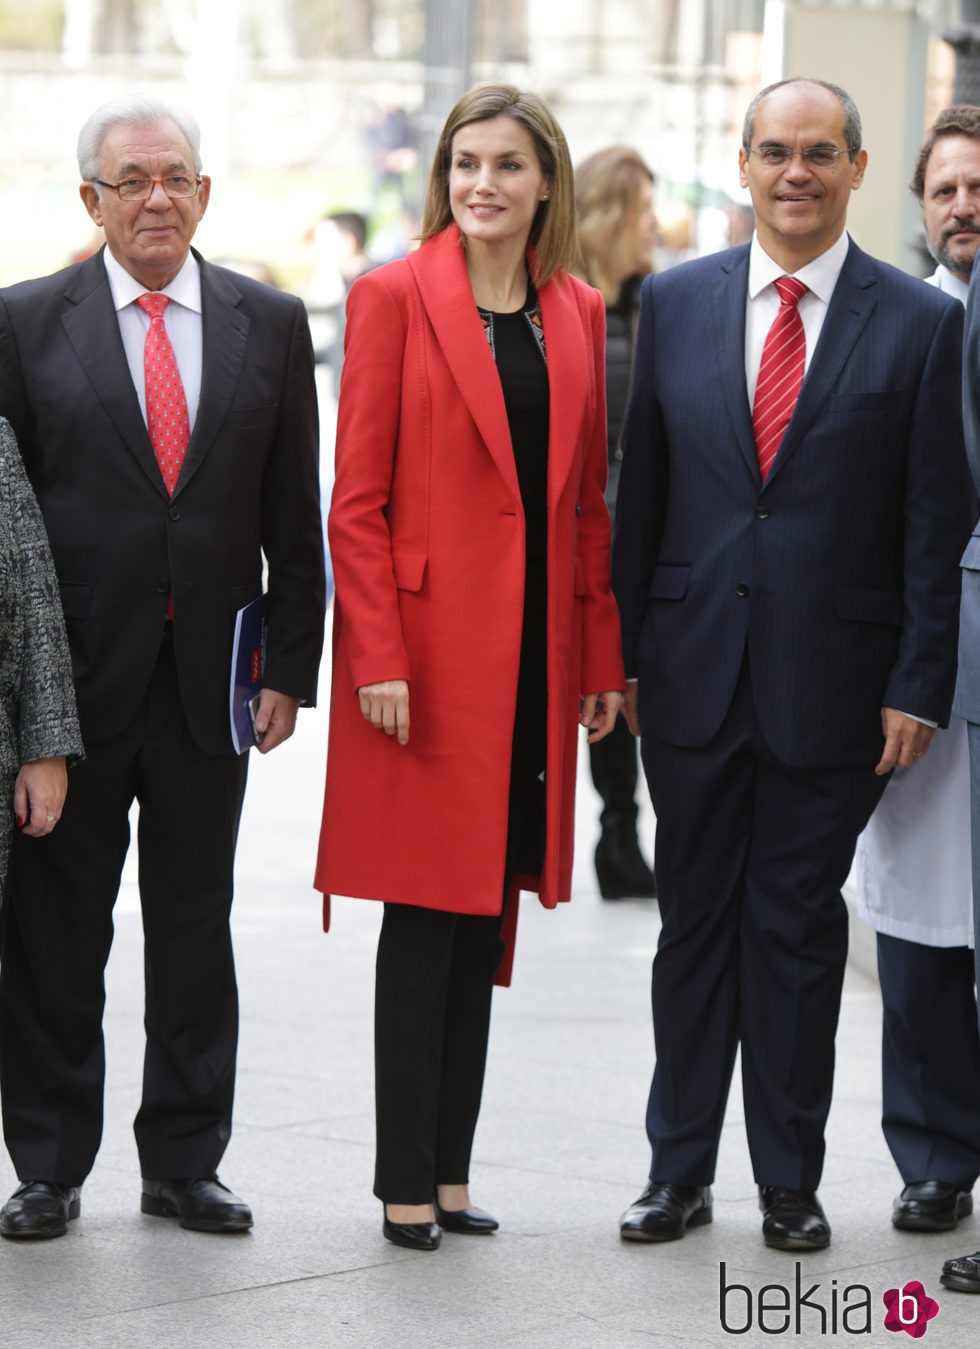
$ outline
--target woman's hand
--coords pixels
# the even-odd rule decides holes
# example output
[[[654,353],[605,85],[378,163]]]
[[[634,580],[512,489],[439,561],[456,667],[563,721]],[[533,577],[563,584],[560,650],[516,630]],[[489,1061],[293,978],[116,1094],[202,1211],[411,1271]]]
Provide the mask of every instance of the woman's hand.
[[[357,690],[362,714],[374,726],[390,736],[397,736],[399,745],[407,745],[409,738],[409,692],[407,680],[393,680],[363,686]]]
[[[622,701],[622,694],[618,691],[610,691],[597,694],[583,694],[580,716],[580,723],[592,732],[587,736],[587,743],[592,744],[606,737],[613,729]]]
[[[59,756],[30,762],[22,766],[15,781],[13,797],[13,808],[17,824],[25,835],[39,837],[49,834],[60,817],[67,790],[67,773],[65,757]]]

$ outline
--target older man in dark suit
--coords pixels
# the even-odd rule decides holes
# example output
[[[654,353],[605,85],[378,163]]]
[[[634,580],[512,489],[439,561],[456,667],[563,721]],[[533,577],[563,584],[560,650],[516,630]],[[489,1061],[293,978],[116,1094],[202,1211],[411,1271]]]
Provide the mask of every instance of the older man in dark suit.
[[[651,986],[657,1058],[646,1120],[653,1153],[648,1187],[620,1221],[624,1239],[671,1240],[712,1217],[711,1185],[736,1049],[740,1046],[746,1128],[768,1246],[802,1251],[827,1246],[831,1230],[816,1193],[822,1168],[848,926],[841,893],[858,837],[895,765],[911,765],[927,750],[934,725],[948,720],[954,678],[958,556],[968,527],[958,377],[962,314],[958,303],[860,252],[844,231],[848,203],[867,167],[857,110],[845,91],[818,81],[792,79],[762,91],[746,115],[739,169],[753,200],[757,230],[751,244],[672,270],[645,283],[617,519],[613,582],[622,612],[627,673],[637,677],[627,708],[643,738],[643,759],[658,820],[656,867],[663,925]]]
[[[139,801],[140,890],[145,938],[146,1038],[142,1105],[134,1123],[143,1179],[142,1212],[177,1217],[183,1226],[222,1233],[251,1227],[250,1208],[217,1180],[217,1167],[230,1135],[237,1038],[237,996],[229,925],[234,855],[248,760],[233,751],[227,707],[235,612],[262,592],[263,554],[268,566],[268,629],[264,684],[255,720],[258,747],[266,753],[292,734],[298,706],[314,700],[324,614],[322,541],[317,490],[317,425],[312,352],[305,312],[299,300],[205,263],[189,245],[209,200],[210,180],[202,175],[197,125],[185,112],[133,95],[94,112],[78,138],[82,201],[107,238],[105,250],[66,271],[0,291],[0,407],[14,428],[47,525],[67,622],[86,757],[75,773],[62,822],[50,840],[20,839],[14,853],[0,969],[0,1080],[5,1136],[21,1184],[0,1213],[0,1234],[14,1238],[58,1237],[80,1210],[79,1192],[101,1142],[103,1085],[103,972],[112,939],[112,910],[128,845],[130,805]]]

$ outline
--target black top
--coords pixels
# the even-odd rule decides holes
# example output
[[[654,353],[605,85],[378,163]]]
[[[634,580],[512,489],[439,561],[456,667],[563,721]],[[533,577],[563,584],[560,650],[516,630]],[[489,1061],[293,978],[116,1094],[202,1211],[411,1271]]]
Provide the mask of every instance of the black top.
[[[505,870],[507,876],[540,874],[545,846],[545,804],[544,773],[547,757],[547,479],[550,400],[543,333],[537,296],[530,282],[524,308],[511,314],[479,310],[496,363],[505,403],[526,524],[526,569],[521,650],[513,731]]]
[[[508,314],[480,310],[496,363],[504,397],[527,530],[528,561],[546,558],[547,532],[547,474],[550,398],[537,295],[529,280],[527,298],[523,309]]]

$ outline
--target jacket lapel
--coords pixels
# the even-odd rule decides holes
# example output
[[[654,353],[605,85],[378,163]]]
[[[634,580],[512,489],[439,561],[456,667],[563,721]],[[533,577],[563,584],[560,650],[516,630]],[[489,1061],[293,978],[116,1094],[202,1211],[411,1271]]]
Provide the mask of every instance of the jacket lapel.
[[[571,283],[559,284],[548,282],[539,292],[547,362],[550,399],[548,477],[550,505],[556,502],[571,471],[582,432],[582,423],[587,393],[595,384],[590,372],[589,356],[592,350],[591,329],[586,317],[581,311]]]
[[[868,258],[851,240],[828,309],[794,412],[767,479],[768,484],[800,444],[837,382],[846,363],[877,304],[875,289],[876,276]]]
[[[150,442],[123,346],[101,251],[80,267],[65,295],[70,306],[62,316],[62,323],[69,341],[98,398],[127,446],[157,491],[165,498],[167,494]]]
[[[734,435],[743,458],[757,483],[761,483],[745,377],[745,340],[749,250],[747,246],[722,256],[720,272],[711,286],[709,297],[715,343],[718,378]]]
[[[187,485],[205,458],[225,420],[240,378],[251,321],[239,308],[243,297],[227,273],[208,264],[194,251],[200,264],[202,308],[202,377],[199,407],[185,458],[174,494],[176,498]]]
[[[518,501],[520,493],[504,399],[487,338],[475,308],[457,227],[452,225],[409,256],[408,261],[436,340],[456,385],[499,471]]]

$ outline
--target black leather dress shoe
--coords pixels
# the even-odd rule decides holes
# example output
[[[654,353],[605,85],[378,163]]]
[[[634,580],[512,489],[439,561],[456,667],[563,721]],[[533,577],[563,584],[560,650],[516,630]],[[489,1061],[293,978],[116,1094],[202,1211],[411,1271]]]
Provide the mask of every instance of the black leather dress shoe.
[[[763,1213],[762,1233],[767,1246],[778,1249],[793,1250],[813,1250],[825,1248],[830,1243],[831,1229],[815,1191],[802,1191],[773,1186],[760,1186],[760,1208]]]
[[[153,1216],[177,1217],[181,1226],[188,1229],[214,1233],[230,1233],[247,1231],[254,1224],[250,1207],[214,1177],[157,1181],[142,1180],[141,1212]]]
[[[499,1222],[488,1213],[476,1207],[457,1210],[445,1210],[435,1201],[436,1222],[443,1230],[458,1234],[473,1235],[484,1235],[494,1233],[499,1227]]]
[[[687,1228],[706,1224],[712,1222],[712,1194],[709,1186],[688,1186],[658,1181],[650,1181],[643,1193],[626,1211],[620,1219],[620,1235],[625,1240],[652,1242],[676,1240],[684,1236]]]
[[[944,1263],[940,1281],[943,1286],[956,1291],[976,1294],[980,1294],[980,1251],[971,1255],[950,1259]]]
[[[0,1211],[0,1234],[10,1239],[46,1239],[65,1235],[69,1221],[78,1218],[80,1211],[80,1187],[65,1187],[44,1181],[27,1181],[17,1188]]]
[[[426,1222],[406,1224],[392,1222],[385,1211],[383,1222],[383,1236],[392,1243],[409,1249],[421,1251],[434,1251],[440,1246],[442,1231],[436,1222]]]
[[[897,1229],[913,1231],[941,1231],[954,1229],[960,1219],[972,1213],[973,1209],[972,1195],[968,1192],[960,1191],[956,1185],[938,1181],[923,1181],[906,1185],[898,1199],[893,1203],[892,1222]]]

